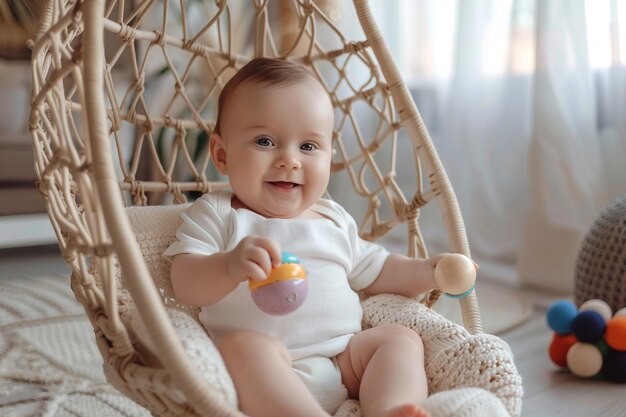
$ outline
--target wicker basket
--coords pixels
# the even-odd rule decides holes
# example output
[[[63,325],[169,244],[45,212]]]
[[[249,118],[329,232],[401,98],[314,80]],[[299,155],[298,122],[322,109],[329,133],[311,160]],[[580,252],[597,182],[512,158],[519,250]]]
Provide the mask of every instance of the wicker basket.
[[[626,194],[619,197],[606,206],[585,235],[577,257],[575,275],[575,300],[578,305],[590,299],[601,299],[607,302],[614,312],[621,308],[626,307]]]

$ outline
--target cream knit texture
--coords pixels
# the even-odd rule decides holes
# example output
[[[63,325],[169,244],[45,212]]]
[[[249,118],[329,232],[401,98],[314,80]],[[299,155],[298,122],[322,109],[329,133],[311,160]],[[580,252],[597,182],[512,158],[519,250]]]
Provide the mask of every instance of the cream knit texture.
[[[378,295],[363,301],[364,314],[363,323],[364,328],[387,324],[400,324],[414,329],[424,341],[426,370],[430,396],[425,405],[435,417],[519,416],[521,412],[522,385],[508,345],[498,337],[485,334],[471,335],[462,327],[454,323],[415,300],[395,295]],[[176,301],[169,279],[170,264],[161,255],[175,238],[175,232],[180,222],[179,213],[189,205],[173,206],[133,207],[127,210],[136,237],[151,274],[161,291],[170,316],[190,359],[209,385],[235,405],[236,395],[232,381],[217,350],[197,320],[199,310],[182,305]],[[134,310],[132,300],[120,281],[119,291],[124,306],[121,310],[125,321],[139,340],[139,348],[154,352],[148,337],[138,319],[132,319]],[[349,400],[342,405],[335,415],[339,417],[360,417],[360,409],[357,401]]]
[[[425,352],[426,372],[430,394],[462,387],[480,387],[492,393],[501,400],[510,415],[516,417],[521,414],[521,400],[523,393],[521,377],[516,369],[509,345],[497,336],[485,334],[470,335],[463,327],[454,323],[415,300],[400,296],[387,294],[371,297],[363,302],[364,312],[364,327],[372,327],[387,324],[399,324],[415,330],[420,336],[424,344]]]
[[[493,394],[481,388],[461,388],[435,393],[429,396],[422,405],[428,410],[433,417],[508,417],[509,414],[500,400]],[[346,400],[335,414],[335,417],[361,417],[361,411],[358,401],[352,400]]]

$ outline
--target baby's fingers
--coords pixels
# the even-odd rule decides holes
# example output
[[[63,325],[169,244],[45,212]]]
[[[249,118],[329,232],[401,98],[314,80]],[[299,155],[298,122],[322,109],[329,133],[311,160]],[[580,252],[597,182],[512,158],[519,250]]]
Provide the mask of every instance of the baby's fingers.
[[[271,265],[275,267],[282,263],[282,257],[280,245],[275,241],[269,238],[263,237],[258,237],[255,241],[256,245],[262,248],[267,252],[269,256],[271,261]]]
[[[267,279],[267,273],[257,264],[253,262],[247,262],[244,268],[244,272],[247,278],[251,280],[259,281]]]
[[[451,255],[451,253],[441,253],[431,257],[428,261],[429,263],[433,268],[436,267],[439,262],[446,256]]]
[[[251,262],[257,264],[264,272],[266,276],[270,274],[272,266],[271,258],[267,250],[259,246],[253,246],[249,251],[246,260],[247,262]]]

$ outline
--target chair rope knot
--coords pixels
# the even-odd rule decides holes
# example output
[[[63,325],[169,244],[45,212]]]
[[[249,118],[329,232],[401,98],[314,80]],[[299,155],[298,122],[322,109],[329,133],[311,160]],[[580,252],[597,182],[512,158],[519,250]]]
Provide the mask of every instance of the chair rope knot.
[[[314,6],[310,0],[307,0],[307,1],[300,3],[300,7],[305,17],[305,18],[309,18],[310,16],[314,14],[315,10]]]
[[[200,189],[200,192],[204,194],[212,191],[212,187],[210,183],[208,181],[204,172],[201,172],[196,178],[196,182],[198,185],[198,189]]]
[[[120,23],[120,28],[116,34],[116,35],[120,37],[121,41],[125,43],[130,43],[134,38],[135,34],[135,30],[131,27],[123,23]]]
[[[142,70],[142,72],[139,72],[133,83],[133,88],[137,94],[138,95],[142,95],[145,90],[145,74]]]
[[[100,311],[96,312],[96,320],[100,325],[100,327],[110,341],[111,343],[111,352],[121,357],[132,357],[134,354],[134,348],[130,340],[128,333],[123,325],[117,319],[117,323],[109,319],[109,315],[102,308]]]
[[[165,47],[165,40],[164,33],[160,32],[161,31],[153,30],[155,31],[151,31],[155,34],[155,39],[151,42],[154,44],[158,45],[163,48]]]
[[[136,181],[134,175],[129,175],[125,181],[130,184],[130,193],[133,197],[133,201],[135,205],[143,206],[147,206],[147,196],[146,198],[144,187],[141,181]]]
[[[187,198],[182,191],[179,183],[176,183],[172,181],[171,177],[164,178],[165,185],[166,183],[166,188],[165,192],[173,195],[173,204],[183,204],[187,202]]]
[[[353,41],[345,44],[345,51],[351,53],[351,54],[355,54],[361,51],[367,47],[368,45],[369,47],[369,42],[367,41]]]
[[[420,210],[416,209],[415,210],[411,210],[407,215],[406,221],[409,234],[412,236],[420,234],[419,233],[419,225],[418,221],[419,217],[419,211]]]
[[[182,49],[186,50],[194,54],[195,55],[204,56],[206,55],[206,51],[205,47],[192,39],[183,42]]]
[[[423,194],[420,192],[416,192],[413,199],[410,203],[406,208],[407,212],[412,212],[417,210],[422,207],[428,203],[428,200],[424,199]],[[409,216],[406,217],[409,218]]]

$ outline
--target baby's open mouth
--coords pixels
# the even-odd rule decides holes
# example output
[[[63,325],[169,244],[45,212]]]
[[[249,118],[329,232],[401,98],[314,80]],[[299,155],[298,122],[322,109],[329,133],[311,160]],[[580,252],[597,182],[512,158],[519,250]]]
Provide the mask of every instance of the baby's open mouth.
[[[296,188],[300,186],[300,184],[295,183],[291,182],[279,181],[270,181],[269,184],[275,187],[277,187],[283,189],[291,189]]]

